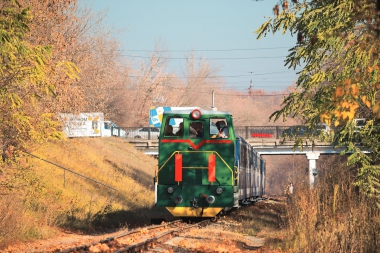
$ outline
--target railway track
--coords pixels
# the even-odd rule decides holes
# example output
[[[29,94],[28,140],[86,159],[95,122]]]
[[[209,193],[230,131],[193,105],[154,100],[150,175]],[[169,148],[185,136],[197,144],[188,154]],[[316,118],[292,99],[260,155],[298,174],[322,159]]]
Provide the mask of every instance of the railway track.
[[[49,240],[43,240],[21,245],[13,245],[5,250],[6,253],[39,252],[102,252],[106,253],[111,252],[143,252],[147,253],[160,252],[213,252],[217,249],[223,252],[253,252],[264,245],[265,238],[259,238],[245,233],[246,226],[250,229],[252,219],[263,219],[266,221],[271,221],[280,228],[282,223],[281,219],[272,220],[274,215],[280,217],[283,213],[285,198],[277,197],[271,197],[259,199],[255,202],[248,203],[244,203],[241,208],[222,213],[216,220],[207,219],[200,223],[194,223],[195,219],[183,219],[165,223],[154,223],[160,225],[152,225],[131,230],[126,229],[105,234],[82,235],[69,233],[63,236],[58,236]],[[155,218],[153,222],[161,222],[161,219]]]
[[[182,236],[187,233],[192,229],[202,228],[212,224],[216,226],[222,225],[226,223],[219,223],[217,218],[204,220],[190,223],[187,223],[182,220],[178,220],[158,225],[154,225],[125,232],[112,237],[105,238],[105,239],[87,244],[74,247],[59,251],[57,251],[63,253],[86,252],[125,252],[129,253],[140,252],[147,252],[154,249],[153,253],[168,250],[172,247],[165,242],[173,238]],[[264,198],[255,200],[256,203],[265,200]],[[243,205],[243,209],[253,203]],[[229,216],[229,212],[223,214]]]
[[[182,220],[179,220],[159,225],[150,226],[139,229],[132,230],[113,237],[107,238],[101,241],[79,246],[60,251],[61,253],[84,252],[115,252],[119,253],[124,252],[128,253],[137,252],[144,252],[159,245],[163,246],[163,243],[173,237],[177,236],[184,231],[187,230],[204,226],[208,226],[209,220],[200,221],[194,224],[187,224],[182,222]]]

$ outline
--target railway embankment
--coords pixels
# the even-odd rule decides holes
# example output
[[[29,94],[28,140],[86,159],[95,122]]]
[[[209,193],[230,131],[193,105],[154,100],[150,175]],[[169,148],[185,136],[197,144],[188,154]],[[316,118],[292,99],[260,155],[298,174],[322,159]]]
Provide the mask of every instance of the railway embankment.
[[[78,138],[64,141],[55,141],[42,146],[32,146],[28,152],[34,156],[21,153],[17,161],[7,163],[1,178],[3,193],[0,206],[1,224],[0,251],[9,252],[47,252],[55,246],[61,245],[61,249],[68,248],[72,245],[77,245],[81,242],[85,244],[108,237],[125,229],[129,230],[149,226],[152,218],[163,218],[168,222],[175,220],[166,210],[154,206],[154,196],[153,177],[155,173],[157,160],[136,149],[125,140],[117,138]],[[235,215],[236,220],[230,220],[226,217],[221,217],[221,221],[226,224],[221,231],[228,227],[235,233],[248,236],[254,235],[252,229],[240,230],[243,226],[239,225],[233,226],[227,224],[245,224],[250,226],[253,216],[248,217]],[[19,191],[4,190],[5,183],[10,187]],[[254,233],[261,231],[255,229]]]
[[[110,137],[108,138],[76,138],[51,142],[45,145],[35,145],[26,153],[20,153],[15,160],[7,161],[0,176],[1,197],[0,202],[0,249],[18,241],[23,242],[53,237],[61,231],[81,231],[85,233],[107,229],[116,229],[122,227],[134,227],[150,224],[150,217],[161,217],[166,215],[165,210],[154,207],[154,187],[153,178],[157,164],[154,158],[143,154],[123,139]]]

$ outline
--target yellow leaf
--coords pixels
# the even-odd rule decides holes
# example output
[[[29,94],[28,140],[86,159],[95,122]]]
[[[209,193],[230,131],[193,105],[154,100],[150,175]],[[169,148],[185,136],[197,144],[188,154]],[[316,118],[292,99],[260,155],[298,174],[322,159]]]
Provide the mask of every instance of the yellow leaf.
[[[347,116],[350,121],[354,119],[355,113],[353,113],[349,112],[347,115]]]
[[[365,96],[361,96],[363,97],[361,98],[364,104],[365,102],[366,104],[367,98],[367,96],[363,95]]]
[[[349,106],[350,111],[357,111],[355,110],[359,108],[359,107],[358,103],[354,101],[355,102],[350,103]]]
[[[334,123],[334,126],[337,127],[340,123],[337,119]]]
[[[329,124],[330,121],[331,123],[331,115],[329,115],[326,113],[322,113],[320,116],[320,121],[325,123],[328,124]]]
[[[377,113],[380,112],[380,104],[378,101],[372,108],[373,113]]]
[[[348,86],[349,85],[351,84],[351,79],[347,79],[344,81],[344,85]]]
[[[344,94],[345,93],[343,88],[341,87],[337,87],[334,94],[335,98],[340,97],[342,97]]]
[[[344,120],[348,118],[348,115],[349,113],[345,111],[343,112],[342,113],[342,119],[344,119]]]
[[[350,108],[349,103],[347,101],[344,101],[341,103],[341,107],[344,108]]]
[[[332,113],[338,118],[340,118],[342,114],[341,113],[340,111],[336,110]]]
[[[359,93],[359,89],[357,84],[353,84],[352,86],[351,84],[351,93],[354,97],[358,97]]]

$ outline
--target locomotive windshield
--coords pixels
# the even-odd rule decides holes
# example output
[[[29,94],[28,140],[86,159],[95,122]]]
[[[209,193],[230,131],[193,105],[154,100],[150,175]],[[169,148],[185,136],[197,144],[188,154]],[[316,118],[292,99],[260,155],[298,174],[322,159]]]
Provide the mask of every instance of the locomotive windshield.
[[[229,129],[227,125],[227,122],[225,118],[211,118],[210,121],[210,138],[228,138],[229,136]]]
[[[228,122],[227,118],[217,117],[213,118],[209,118],[209,120],[204,120],[194,119],[190,120],[186,118],[177,115],[173,116],[166,117],[164,124],[162,126],[164,129],[163,133],[163,137],[174,138],[174,137],[181,138],[199,139],[208,138],[230,138],[230,125],[226,122]]]
[[[189,128],[190,138],[202,138],[204,137],[204,133],[203,128],[204,130],[203,123],[204,122],[191,122]]]
[[[182,137],[184,132],[183,125],[183,121],[184,121],[182,117],[168,117],[166,120],[165,124],[164,133],[164,137]]]

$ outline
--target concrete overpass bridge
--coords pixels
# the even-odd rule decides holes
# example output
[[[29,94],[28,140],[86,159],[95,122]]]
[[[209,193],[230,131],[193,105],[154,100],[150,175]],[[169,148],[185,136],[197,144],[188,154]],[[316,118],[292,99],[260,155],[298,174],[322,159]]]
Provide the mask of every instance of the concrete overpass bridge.
[[[342,152],[345,148],[338,148],[334,147],[333,143],[329,142],[323,142],[316,140],[311,141],[307,139],[303,140],[302,147],[294,148],[295,141],[288,141],[282,142],[282,139],[270,138],[250,138],[246,139],[255,149],[259,155],[287,155],[291,154],[306,155],[309,162],[309,179],[311,187],[313,187],[315,182],[315,176],[317,172],[317,161],[321,154],[338,154]],[[134,145],[138,149],[143,150],[145,154],[154,156],[158,154],[158,140],[132,139],[129,142]]]
[[[248,141],[260,155],[295,155],[293,154],[302,155],[306,155],[309,162],[309,177],[310,187],[314,187],[315,181],[315,177],[317,173],[317,161],[321,154],[339,154],[346,149],[343,147],[336,148],[333,143],[329,142],[323,142],[316,140],[311,141],[309,140],[304,140],[301,147],[294,148],[295,142],[291,141],[281,142],[283,140],[272,140],[273,145],[267,142],[271,140],[263,140],[259,141],[255,139],[250,139]]]

